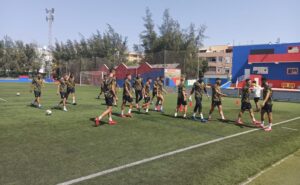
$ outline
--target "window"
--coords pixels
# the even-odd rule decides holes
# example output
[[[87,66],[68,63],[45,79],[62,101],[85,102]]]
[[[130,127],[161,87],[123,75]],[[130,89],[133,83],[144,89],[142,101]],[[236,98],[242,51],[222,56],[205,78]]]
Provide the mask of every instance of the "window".
[[[287,68],[287,74],[290,75],[298,75],[299,73],[299,72],[298,68]]]
[[[217,73],[222,73],[222,68],[218,67],[217,69]]]
[[[230,68],[226,67],[225,69],[225,73],[228,74],[230,74]]]
[[[223,61],[223,57],[218,57],[218,62],[222,62]]]
[[[209,62],[216,62],[216,57],[208,57],[207,60]]]
[[[208,67],[208,71],[211,72],[216,72],[216,67]]]
[[[227,64],[231,63],[231,57],[226,57],[225,60]]]

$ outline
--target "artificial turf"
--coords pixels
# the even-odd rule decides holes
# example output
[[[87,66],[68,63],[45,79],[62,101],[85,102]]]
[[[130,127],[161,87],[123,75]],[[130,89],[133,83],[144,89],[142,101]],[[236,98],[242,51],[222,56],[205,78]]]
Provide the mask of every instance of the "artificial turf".
[[[42,93],[42,110],[28,106],[34,97],[29,91],[29,84],[4,83],[0,85],[0,97],[8,102],[0,101],[0,184],[55,184],[143,159],[192,145],[252,129],[250,122],[249,115],[245,114],[244,119],[247,125],[242,127],[234,125],[239,109],[234,98],[225,98],[223,102],[225,116],[230,121],[225,123],[218,120],[219,116],[216,110],[213,116],[213,120],[205,124],[196,121],[173,118],[176,101],[176,94],[170,94],[166,96],[165,110],[164,114],[152,111],[148,114],[133,112],[133,118],[119,118],[120,106],[114,109],[114,118],[119,124],[112,126],[105,124],[95,128],[91,119],[100,114],[105,108],[103,99],[97,100],[98,88],[91,86],[76,87],[77,105],[68,105],[68,113],[54,108],[51,116],[46,116],[45,111],[58,103],[60,97],[56,95],[56,86],[47,83]],[[300,132],[281,128],[285,126],[300,130],[299,120],[295,120],[273,128],[272,132],[257,131],[195,149],[106,175],[78,183],[82,184],[212,184],[237,184],[244,181],[251,176],[300,148]],[[300,104],[281,102],[274,102],[274,123],[300,116],[299,112]],[[209,105],[209,100],[203,99],[203,115],[207,116]],[[16,96],[16,92],[20,92],[21,96]],[[189,117],[192,111],[189,107]]]

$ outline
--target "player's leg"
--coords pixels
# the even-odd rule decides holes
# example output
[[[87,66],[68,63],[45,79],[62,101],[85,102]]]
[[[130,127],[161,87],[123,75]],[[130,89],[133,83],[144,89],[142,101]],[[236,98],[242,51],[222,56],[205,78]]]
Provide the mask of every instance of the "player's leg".
[[[139,102],[143,99],[143,95],[141,89],[139,92]]]
[[[215,106],[215,103],[213,102],[212,101],[211,106],[209,113],[208,120],[211,120],[212,118],[212,114],[214,110]]]
[[[150,112],[149,111],[150,103],[150,97],[147,97],[146,108],[146,113]]]
[[[136,105],[138,105],[139,99],[139,95],[138,90],[135,90],[135,99]]]
[[[203,122],[207,122],[206,118],[205,120],[202,112],[202,98],[199,98],[199,104],[198,113],[200,116],[200,121]]]
[[[256,111],[259,111],[259,107],[258,102],[259,102],[259,98],[255,98],[254,100],[256,108]]]
[[[36,100],[38,105],[38,108],[41,108],[41,104],[40,97],[39,95]]]
[[[192,118],[195,120],[197,120],[196,115],[197,112],[199,112],[200,106],[198,98],[199,99],[198,97],[195,97],[195,102],[196,100],[195,105],[193,110],[193,114]]]
[[[129,95],[128,98],[127,97],[129,104],[130,102],[129,107],[128,114],[127,115],[128,117],[132,117],[131,110],[132,112],[133,104],[133,97],[132,99]]]
[[[34,99],[31,104],[33,105],[31,106],[36,106],[37,102],[37,100],[38,96],[37,91],[32,92],[34,93]]]
[[[73,88],[71,93],[72,95],[72,101],[73,105],[76,105],[76,101],[75,88]]]
[[[252,122],[254,125],[258,125],[259,127],[260,122],[256,121],[253,109],[250,107],[249,111],[250,117],[252,121]]]
[[[164,97],[161,93],[160,102],[160,111],[163,112],[164,98]]]
[[[121,107],[121,117],[125,117],[124,112],[126,104],[126,100],[127,102],[126,97],[124,94]]]
[[[221,101],[218,106],[218,110],[222,120],[225,120],[225,116],[224,115],[222,106]]]
[[[66,104],[67,99],[66,98],[66,94],[63,98],[63,110],[66,111],[67,111]]]
[[[261,127],[264,128],[264,125],[265,115],[266,112],[263,107],[261,110]]]
[[[266,110],[267,114],[269,123],[268,127],[265,128],[265,131],[271,131],[272,129],[273,116],[272,115],[272,105],[267,105],[267,112]]]
[[[179,110],[182,103],[180,98],[178,97],[177,99],[177,103],[174,115],[174,117],[177,117],[178,115]]]
[[[183,117],[186,118],[187,118],[187,108],[189,107],[186,105],[188,104],[184,105],[184,113]]]
[[[152,91],[152,96],[150,102],[151,100],[151,104],[153,104],[153,101],[156,95],[156,92],[154,91]]]

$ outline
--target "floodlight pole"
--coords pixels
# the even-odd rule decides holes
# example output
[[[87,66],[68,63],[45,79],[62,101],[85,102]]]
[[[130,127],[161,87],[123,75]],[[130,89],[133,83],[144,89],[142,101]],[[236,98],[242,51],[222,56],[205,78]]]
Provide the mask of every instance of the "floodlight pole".
[[[54,8],[50,8],[52,9],[46,9],[46,20],[48,23],[48,46],[50,50],[52,47],[52,24],[54,20]]]
[[[48,48],[49,52],[52,52],[53,47],[52,46],[52,24],[54,20],[54,8],[48,9],[46,7],[45,11],[46,9],[46,20],[48,23]],[[51,70],[51,65],[52,61],[49,61],[47,68],[48,70],[48,78],[50,78],[51,71],[52,69]]]

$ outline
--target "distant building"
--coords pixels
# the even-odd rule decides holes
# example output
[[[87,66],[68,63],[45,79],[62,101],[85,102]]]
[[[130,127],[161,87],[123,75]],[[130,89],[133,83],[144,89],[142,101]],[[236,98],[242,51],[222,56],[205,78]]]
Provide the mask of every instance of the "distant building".
[[[260,80],[263,76],[267,78],[270,86],[277,88],[281,88],[300,89],[300,75],[299,71],[300,67],[300,43],[287,43],[283,44],[266,44],[256,45],[234,46],[233,49],[233,57],[232,80],[233,83],[239,82],[239,86],[246,78],[257,79],[258,83],[261,83]]]
[[[127,55],[127,61],[133,63],[140,63],[143,57],[143,55],[135,52],[128,52]]]
[[[221,78],[223,83],[224,82],[228,81],[231,77],[232,71],[232,46],[224,45],[216,45],[214,46],[210,46],[202,48],[199,49],[198,56],[202,59],[208,61],[208,70],[204,75],[205,79],[207,79],[209,83],[214,83],[215,79],[217,78]]]

